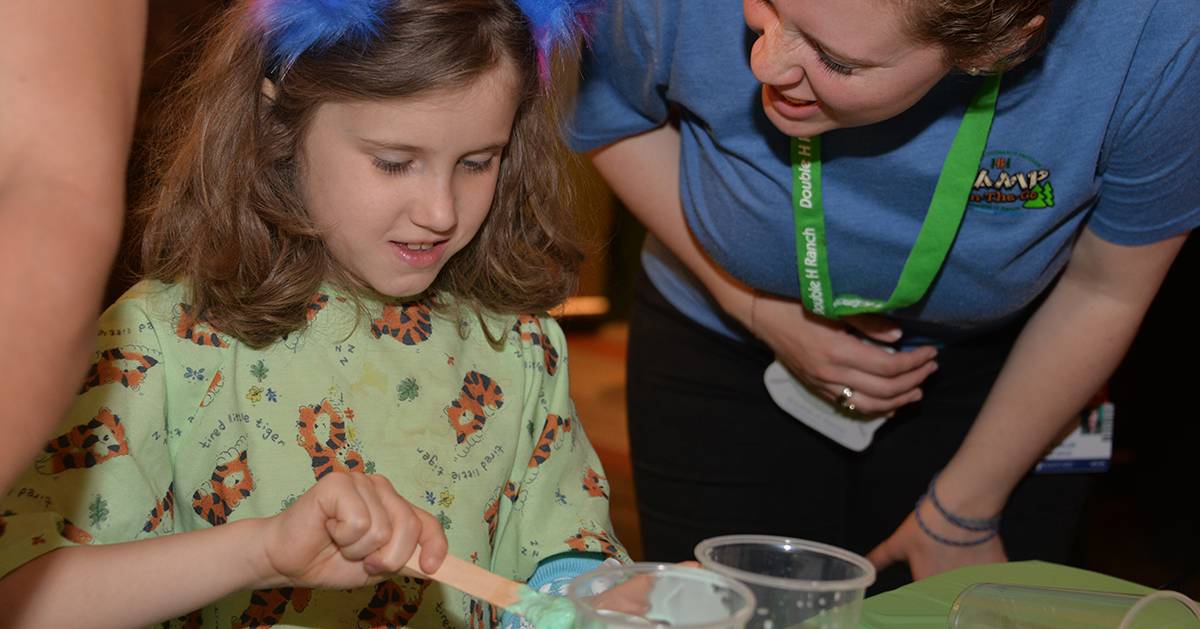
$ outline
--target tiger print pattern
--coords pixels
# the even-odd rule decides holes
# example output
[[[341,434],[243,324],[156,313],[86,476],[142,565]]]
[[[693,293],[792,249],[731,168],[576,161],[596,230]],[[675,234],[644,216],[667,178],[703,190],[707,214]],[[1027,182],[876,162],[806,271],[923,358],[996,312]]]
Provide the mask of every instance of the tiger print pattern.
[[[370,331],[376,339],[389,336],[406,345],[416,345],[429,339],[432,333],[431,309],[425,304],[421,302],[412,302],[399,305],[388,305],[384,307],[381,317],[372,321]]]
[[[547,374],[553,376],[557,370],[559,354],[545,335],[539,319],[531,315],[519,315],[512,330],[520,335],[521,340],[543,349],[545,370]]]
[[[111,348],[100,353],[98,359],[89,368],[79,394],[85,393],[94,388],[119,382],[125,388],[136,389],[145,379],[148,371],[158,364],[158,360],[151,356],[118,348]]]
[[[578,533],[564,540],[568,547],[580,552],[599,552],[608,557],[618,557],[620,552],[615,543],[604,533],[592,531],[581,527]]]
[[[307,588],[286,587],[277,589],[261,590],[256,590],[251,593],[249,606],[234,623],[233,628],[238,629],[254,627],[272,627],[280,622],[289,604],[298,612],[304,612],[311,600],[312,590]]]
[[[160,627],[160,629],[173,629],[177,627],[180,629],[201,629],[204,627],[203,610],[197,610],[171,621],[165,621]]]
[[[500,385],[486,375],[476,371],[470,371],[464,377],[458,398],[452,402],[445,410],[451,425],[455,432],[457,444],[462,444],[472,435],[482,430],[487,419],[497,410],[503,406],[504,398]]]
[[[157,501],[148,516],[147,521],[142,529],[146,534],[157,530],[164,520],[174,515],[174,504],[175,500],[173,484],[167,491],[163,498]]]
[[[472,598],[469,603],[468,625],[469,629],[491,629],[500,625],[499,613],[496,608],[477,599]]]
[[[301,407],[298,422],[299,433],[298,442],[310,456],[314,476],[318,480],[335,471],[352,472],[364,472],[364,461],[360,452],[350,447],[348,441],[347,418],[353,418],[353,409],[345,409],[346,418],[336,409],[331,401],[327,399],[317,405]]]
[[[498,526],[498,515],[500,503],[500,496],[498,493],[486,506],[483,516],[483,520],[487,527],[488,534],[489,546],[494,545],[495,537]]]
[[[535,446],[532,455],[528,464],[528,468],[534,468],[539,467],[547,461],[552,453],[554,444],[562,434],[570,431],[572,423],[570,417],[563,417],[553,414],[549,414],[542,434]]]
[[[179,338],[190,341],[199,346],[209,346],[217,348],[226,348],[230,346],[221,336],[219,332],[211,326],[205,317],[194,314],[191,304],[179,303],[178,320],[176,324],[175,333]]]
[[[92,544],[94,540],[93,536],[69,520],[64,518],[62,521],[59,532],[62,537],[76,544]]]
[[[101,408],[96,416],[86,423],[75,426],[62,435],[51,440],[43,449],[43,454],[35,463],[35,467],[41,474],[54,474],[73,469],[86,469],[117,457],[128,455],[130,451],[121,419],[107,408]]]
[[[306,305],[306,321],[311,322],[328,304],[330,299],[330,295],[323,293],[315,293]]]
[[[507,481],[503,489],[503,495],[512,502],[516,502],[519,496],[519,491],[518,487],[512,480]]]
[[[379,583],[370,602],[358,615],[358,626],[364,628],[390,628],[406,627],[418,610],[430,581],[425,579],[403,577],[398,580],[389,580]]]
[[[211,404],[223,387],[223,372],[219,370],[214,373],[213,377],[199,406],[203,408]]]
[[[609,498],[607,479],[601,475],[593,468],[590,466],[586,469],[582,484],[582,488],[586,491],[589,496]]]
[[[208,481],[193,494],[192,506],[195,513],[215,527],[225,523],[230,515],[244,499],[252,493],[255,487],[255,482],[248,463],[248,450],[241,450],[236,458],[229,462],[217,465]]]

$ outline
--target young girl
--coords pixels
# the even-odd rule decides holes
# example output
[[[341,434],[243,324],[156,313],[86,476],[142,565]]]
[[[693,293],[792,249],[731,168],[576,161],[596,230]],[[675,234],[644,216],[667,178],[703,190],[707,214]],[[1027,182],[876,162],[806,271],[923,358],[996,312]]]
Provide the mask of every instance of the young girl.
[[[608,523],[607,482],[569,402],[565,339],[553,319],[523,313],[543,311],[566,297],[580,256],[570,234],[553,112],[544,80],[551,43],[585,18],[571,3],[498,0],[261,0],[237,3],[224,17],[170,115],[176,125],[142,243],[147,276],[102,316],[94,365],[62,429],[0,506],[0,605],[18,626],[127,626],[164,622],[189,626],[493,626],[499,611],[437,583],[397,574],[416,551],[423,570],[435,571],[446,551],[534,587],[588,570],[606,556],[625,557]]]

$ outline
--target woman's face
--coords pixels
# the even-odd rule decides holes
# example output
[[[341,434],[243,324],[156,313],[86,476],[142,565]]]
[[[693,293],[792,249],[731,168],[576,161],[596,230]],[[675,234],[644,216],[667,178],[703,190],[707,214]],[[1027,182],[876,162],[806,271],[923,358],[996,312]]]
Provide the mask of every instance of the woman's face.
[[[751,68],[762,85],[763,110],[774,125],[790,137],[813,137],[831,129],[867,125],[893,117],[913,105],[950,70],[941,47],[913,42],[905,29],[899,1],[893,0],[743,0],[746,23],[758,35],[751,52]]]

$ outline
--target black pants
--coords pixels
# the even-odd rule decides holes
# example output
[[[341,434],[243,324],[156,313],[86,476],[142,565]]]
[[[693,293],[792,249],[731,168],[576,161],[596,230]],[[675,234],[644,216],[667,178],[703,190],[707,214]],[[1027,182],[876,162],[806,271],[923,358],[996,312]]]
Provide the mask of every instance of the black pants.
[[[761,376],[774,357],[763,344],[739,343],[696,324],[670,305],[643,274],[638,280],[628,355],[628,416],[635,485],[646,560],[671,561],[691,559],[695,544],[710,536],[739,533],[776,534],[826,542],[864,554],[892,533],[911,510],[933,475],[947,464],[966,434],[1019,331],[1015,327],[941,349],[938,370],[924,382],[924,400],[903,409],[881,427],[866,452],[855,453],[825,438],[778,408],[765,389]],[[1071,563],[1075,533],[1090,479],[1083,475],[1029,475],[1019,484],[1005,509],[1001,533],[1009,558]],[[881,572],[872,592],[890,589],[912,580],[905,565]]]

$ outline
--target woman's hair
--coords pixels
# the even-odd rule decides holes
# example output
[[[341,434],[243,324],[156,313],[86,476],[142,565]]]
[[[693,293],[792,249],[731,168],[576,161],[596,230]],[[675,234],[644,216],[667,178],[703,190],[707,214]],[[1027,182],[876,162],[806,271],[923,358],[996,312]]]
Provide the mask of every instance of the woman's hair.
[[[939,45],[946,51],[946,60],[949,65],[962,70],[986,72],[1003,71],[1025,60],[1037,50],[1044,40],[1051,0],[905,0],[908,26],[913,36],[920,42]],[[1039,16],[1043,18],[1034,28],[1027,28],[1031,20]]]
[[[269,46],[252,2],[238,2],[213,26],[197,65],[168,102],[155,152],[150,196],[142,206],[141,270],[147,278],[188,282],[193,311],[217,328],[253,346],[264,346],[306,324],[306,303],[327,279],[359,296],[370,290],[334,261],[300,199],[298,156],[308,126],[319,104],[332,101],[393,99],[466,86],[506,60],[518,71],[519,104],[510,142],[501,161],[496,193],[490,212],[473,241],[449,260],[430,288],[430,294],[445,292],[465,307],[511,313],[546,310],[562,301],[572,291],[582,257],[569,207],[570,192],[563,168],[569,155],[559,139],[558,110],[551,91],[539,81],[537,52],[527,20],[512,0],[388,0],[370,42],[340,41],[317,52],[309,50],[287,67],[271,67]],[[264,76],[276,77],[273,100],[262,96]]]

